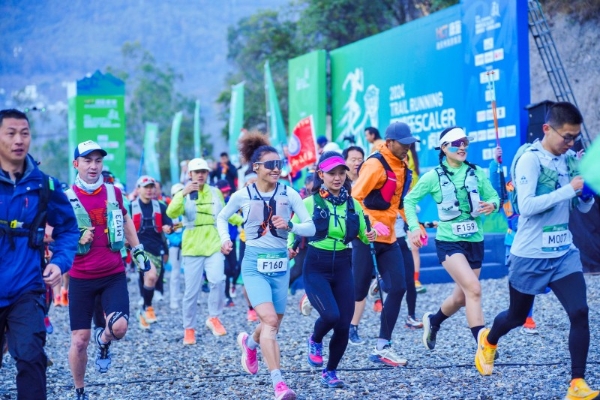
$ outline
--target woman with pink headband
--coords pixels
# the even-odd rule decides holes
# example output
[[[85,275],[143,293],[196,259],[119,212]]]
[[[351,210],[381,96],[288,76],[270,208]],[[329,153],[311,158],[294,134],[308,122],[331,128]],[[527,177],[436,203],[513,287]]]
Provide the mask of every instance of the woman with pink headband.
[[[366,232],[366,225],[361,204],[350,196],[350,182],[346,180],[347,167],[343,158],[336,152],[326,152],[319,158],[312,195],[303,200],[308,212],[312,215],[316,230],[315,235],[308,239],[308,249],[303,268],[305,289],[310,302],[320,315],[315,323],[313,333],[308,339],[308,364],[313,367],[323,367],[322,347],[323,337],[333,328],[333,333],[329,345],[330,353],[326,368],[322,370],[321,384],[326,387],[333,388],[344,387],[344,382],[337,378],[336,370],[348,344],[350,323],[354,312],[354,281],[352,271],[352,252],[348,245],[353,239],[358,237],[366,244],[376,239],[375,231]],[[288,238],[288,248],[292,247],[294,239],[292,234]]]

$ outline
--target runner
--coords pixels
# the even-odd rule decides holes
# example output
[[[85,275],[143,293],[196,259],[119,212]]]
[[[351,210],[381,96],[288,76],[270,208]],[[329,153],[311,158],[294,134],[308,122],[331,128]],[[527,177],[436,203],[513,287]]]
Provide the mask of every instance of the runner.
[[[140,242],[144,247],[144,252],[150,261],[151,269],[141,275],[143,305],[137,314],[141,329],[150,329],[150,324],[158,322],[152,303],[157,282],[161,274],[168,249],[166,245],[165,234],[171,233],[173,224],[171,220],[166,213],[167,206],[155,199],[156,183],[154,179],[146,174],[137,179],[138,198],[131,202],[131,216]]]
[[[191,180],[186,184],[185,188],[174,196],[167,210],[167,215],[173,219],[183,215],[186,221],[182,241],[182,248],[185,288],[182,304],[184,334],[183,345],[196,345],[195,331],[197,320],[197,301],[203,284],[203,273],[205,270],[210,288],[208,299],[208,317],[205,323],[206,327],[216,336],[226,335],[226,330],[219,318],[223,310],[225,298],[224,294],[225,288],[224,259],[221,249],[219,237],[216,227],[216,217],[225,205],[222,193],[216,188],[210,186],[206,183],[209,172],[209,165],[204,159],[196,158],[189,162],[188,169]],[[230,222],[235,225],[241,224],[242,216],[236,215],[231,217]]]
[[[330,356],[326,367],[322,372],[320,381],[323,386],[331,388],[344,387],[344,382],[337,377],[336,370],[348,344],[350,323],[354,309],[353,281],[350,242],[357,237],[366,244],[375,240],[376,234],[373,230],[367,233],[364,216],[359,202],[350,196],[351,184],[346,178],[347,167],[342,156],[335,152],[324,152],[319,159],[313,194],[305,199],[304,203],[316,226],[316,234],[308,239],[308,248],[303,270],[306,294],[320,315],[315,323],[312,335],[308,339],[308,364],[313,367],[321,367],[323,363],[322,352],[324,336],[333,329],[333,334],[329,344]],[[298,253],[293,250],[294,234],[288,236],[288,243],[292,257]],[[296,214],[291,221],[298,224],[299,220]]]
[[[397,213],[403,213],[401,200],[408,191],[410,173],[404,161],[410,145],[419,140],[411,135],[408,125],[398,122],[392,124],[386,129],[385,143],[362,164],[358,179],[352,189],[352,196],[360,202],[366,215],[370,218],[373,228],[377,233],[374,248],[377,265],[385,286],[388,290],[381,315],[381,324],[376,346],[370,358],[372,361],[394,367],[406,365],[408,360],[400,358],[391,348],[392,333],[399,315],[402,298],[406,290],[404,261],[396,237],[394,229]],[[361,302],[366,298],[374,268],[370,247],[356,241],[356,247],[353,243],[353,263],[355,283],[355,302]]]
[[[422,229],[417,219],[416,210],[417,203],[430,193],[437,205],[440,222],[437,229],[436,244],[438,259],[455,282],[453,293],[445,299],[437,313],[425,313],[423,317],[424,330],[423,335],[423,342],[427,349],[433,350],[441,323],[465,306],[467,321],[475,341],[480,330],[484,328],[484,320],[481,305],[481,288],[479,280],[484,252],[483,234],[481,217],[498,211],[499,199],[483,169],[466,161],[469,139],[461,127],[448,127],[440,135],[439,155],[440,165],[423,175],[405,199],[405,208],[409,229],[412,233],[411,242],[412,246],[419,248],[423,246],[420,233]]]
[[[270,146],[266,137],[259,133],[248,133],[241,137],[239,144],[240,155],[251,164],[257,175],[257,182],[233,194],[228,204],[218,216],[218,227],[222,245],[222,251],[226,254],[232,250],[233,246],[229,236],[227,220],[241,209],[243,214],[246,234],[246,247],[241,269],[246,291],[252,304],[261,321],[251,336],[244,332],[238,335],[238,343],[242,350],[242,367],[250,374],[258,373],[257,350],[259,344],[270,372],[276,399],[296,399],[295,392],[286,386],[280,370],[280,356],[277,333],[285,311],[289,280],[288,255],[286,243],[289,232],[302,236],[312,236],[315,232],[315,227],[298,193],[290,187],[277,183],[281,172],[282,162],[276,149]],[[290,220],[292,212],[296,213],[301,223],[293,224]]]
[[[571,358],[571,382],[565,399],[592,399],[598,396],[600,392],[590,389],[584,379],[590,340],[590,332],[586,288],[579,251],[572,243],[572,235],[568,228],[569,214],[574,207],[585,213],[590,210],[594,202],[593,196],[582,196],[584,182],[578,171],[578,158],[574,152],[569,150],[581,137],[581,126],[584,118],[575,106],[566,102],[557,102],[549,108],[543,128],[544,137],[525,149],[519,158],[520,148],[511,167],[511,174],[515,183],[516,204],[520,217],[509,260],[509,308],[496,316],[491,329],[484,330],[480,333],[475,361],[478,371],[483,375],[491,375],[494,364],[494,357],[499,339],[513,329],[523,324],[537,294],[543,293],[549,286],[566,311],[570,320],[569,347]]]
[[[75,148],[73,166],[78,170],[74,186],[66,192],[77,218],[77,222],[81,233],[77,248],[77,254],[70,272],[69,307],[70,325],[72,333],[69,354],[69,363],[74,382],[77,399],[87,399],[87,395],[84,391],[84,380],[87,362],[87,349],[91,334],[91,325],[96,297],[99,296],[106,319],[106,326],[95,329],[94,340],[98,348],[95,363],[97,370],[101,373],[106,373],[111,365],[111,356],[109,348],[112,340],[118,340],[124,337],[128,328],[129,310],[129,298],[125,270],[120,251],[126,241],[133,247],[132,254],[134,259],[147,270],[149,266],[144,250],[137,237],[134,225],[123,205],[121,192],[111,184],[104,184],[102,175],[103,159],[108,153],[93,141],[85,141]]]
[[[46,399],[46,370],[48,359],[44,351],[46,336],[44,316],[46,289],[60,283],[61,275],[70,269],[75,253],[78,231],[74,213],[60,187],[59,181],[42,173],[33,157],[28,154],[31,141],[29,122],[26,114],[14,109],[0,110],[0,205],[0,282],[0,368],[6,346],[16,362],[16,383],[18,399]],[[43,266],[44,236],[46,222],[55,228],[52,235],[54,241],[53,252],[47,265]]]

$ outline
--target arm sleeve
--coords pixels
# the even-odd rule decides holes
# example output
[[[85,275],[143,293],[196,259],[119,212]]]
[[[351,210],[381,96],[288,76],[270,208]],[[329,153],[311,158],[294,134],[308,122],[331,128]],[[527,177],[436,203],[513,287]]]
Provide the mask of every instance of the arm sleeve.
[[[310,196],[303,200],[303,203],[309,215],[313,215],[314,205],[313,198],[314,197]],[[293,245],[296,238],[296,235],[291,231],[288,236],[288,247],[291,249]],[[294,225],[300,223],[300,219],[299,219],[297,214],[295,212],[291,220]]]
[[[553,207],[560,202],[571,199],[576,195],[572,186],[568,184],[550,193],[536,196],[536,189],[540,173],[540,165],[536,155],[526,151],[517,162],[513,179],[517,193],[517,201],[520,215],[527,218],[545,211]]]
[[[176,218],[184,214],[184,197],[182,191],[180,191],[174,195],[171,202],[168,206],[166,212],[167,216],[171,218]]]
[[[358,178],[352,189],[352,197],[356,199],[360,204],[366,216],[370,218],[372,225],[373,225],[377,222],[373,217],[369,211],[364,205],[364,200],[368,194],[376,188],[382,187],[386,180],[385,170],[381,162],[374,158],[371,158],[366,160],[361,167],[360,173]]]
[[[416,211],[417,203],[430,193],[432,184],[437,184],[437,173],[435,170],[431,170],[422,176],[417,183],[404,199],[404,210],[408,226],[410,231],[419,231],[420,227]]]
[[[217,228],[222,244],[226,242],[231,240],[229,233],[228,220],[241,208],[242,204],[242,191],[237,191],[230,197],[229,201],[217,216],[216,225],[217,223]]]
[[[367,229],[366,225],[365,216],[362,208],[360,204],[357,200],[354,200],[355,204],[355,208],[359,218],[359,233],[358,238],[365,244],[369,244],[369,241],[366,235],[366,229]]]
[[[501,191],[500,184],[501,186],[500,180],[500,176],[498,172],[498,164],[496,160],[492,160],[489,165],[489,179],[492,186],[496,192],[500,192]]]
[[[50,262],[58,266],[63,274],[69,271],[72,265],[75,255],[79,238],[79,232],[76,218],[72,207],[66,195],[61,190],[52,190],[51,192],[47,210],[47,223],[54,227],[52,235],[54,242],[54,248],[52,257]],[[60,183],[53,178],[55,188],[60,188]]]
[[[295,191],[289,191],[288,194],[293,211],[298,218],[299,223],[292,226],[291,232],[297,235],[306,237],[310,237],[314,235],[316,230],[314,223],[312,220],[311,216],[308,212],[306,207],[299,194]]]

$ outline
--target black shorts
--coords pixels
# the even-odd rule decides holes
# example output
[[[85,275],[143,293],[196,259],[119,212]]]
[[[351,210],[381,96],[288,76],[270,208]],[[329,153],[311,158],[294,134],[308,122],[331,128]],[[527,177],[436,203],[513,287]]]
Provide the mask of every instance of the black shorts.
[[[446,256],[451,256],[458,253],[464,255],[469,263],[472,269],[481,269],[484,255],[484,242],[475,242],[459,241],[455,242],[441,241],[436,239],[435,241],[438,258],[441,264],[446,261]]]
[[[100,296],[103,311],[107,316],[114,312],[122,312],[128,319],[129,313],[129,298],[125,272],[97,279],[79,279],[71,277],[69,285],[69,313],[71,330],[91,329],[92,318],[93,316],[96,296]]]

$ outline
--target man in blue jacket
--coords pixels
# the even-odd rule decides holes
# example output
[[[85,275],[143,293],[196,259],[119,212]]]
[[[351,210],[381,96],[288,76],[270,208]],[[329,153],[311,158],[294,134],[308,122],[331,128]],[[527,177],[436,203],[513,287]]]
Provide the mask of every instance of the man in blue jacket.
[[[28,154],[31,138],[27,116],[18,110],[0,110],[0,350],[7,339],[9,352],[16,361],[17,373],[16,379],[18,399],[46,399],[46,374],[47,358],[44,351],[46,332],[44,325],[44,304],[45,288],[60,283],[61,275],[69,270],[75,255],[79,234],[74,213],[67,198],[60,188],[59,181],[44,174],[39,170],[33,157]],[[54,227],[53,236],[55,245],[52,258],[47,265],[43,264],[43,240],[46,223]]]

